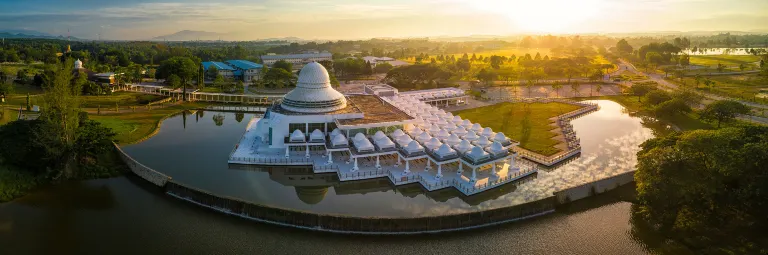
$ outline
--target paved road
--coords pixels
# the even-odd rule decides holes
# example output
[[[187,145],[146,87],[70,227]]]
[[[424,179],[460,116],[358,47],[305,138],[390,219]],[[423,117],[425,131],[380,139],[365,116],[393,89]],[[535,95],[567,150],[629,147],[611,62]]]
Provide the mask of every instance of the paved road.
[[[680,87],[676,84],[668,81],[664,79],[663,75],[655,73],[646,73],[641,71],[636,68],[631,64],[620,58],[621,66],[625,66],[629,71],[649,77],[649,79],[656,82],[668,90],[676,90]],[[713,102],[719,100],[724,100],[728,99],[737,101],[743,104],[756,109],[761,110],[768,110],[768,106],[751,102],[743,101],[702,92],[695,92],[697,93],[706,99],[702,102],[705,104]],[[755,116],[744,115],[744,116],[737,117],[742,120],[754,123],[764,124],[768,124],[768,118],[759,117]]]

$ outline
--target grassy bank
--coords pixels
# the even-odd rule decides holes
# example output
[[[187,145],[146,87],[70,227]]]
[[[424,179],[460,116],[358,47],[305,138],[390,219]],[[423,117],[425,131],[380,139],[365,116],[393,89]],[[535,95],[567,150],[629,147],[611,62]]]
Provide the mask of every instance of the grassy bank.
[[[0,202],[10,201],[23,195],[35,188],[38,184],[41,181],[31,173],[0,164]]]
[[[638,97],[634,96],[621,95],[619,96],[606,96],[585,98],[582,100],[596,100],[600,99],[613,101],[618,103],[625,107],[629,112],[657,119],[663,122],[676,127],[683,131],[701,129],[716,129],[716,123],[702,120],[697,112],[667,117],[658,117],[649,109],[640,102],[638,101]],[[747,123],[738,120],[722,124],[722,128],[736,126],[744,125]]]
[[[512,139],[520,142],[523,148],[545,155],[553,155],[561,150],[555,147],[560,142],[551,138],[557,135],[550,131],[556,127],[549,125],[553,123],[552,118],[565,113],[579,109],[579,107],[571,104],[559,103],[554,102],[552,103],[502,103],[490,106],[483,107],[459,111],[453,113],[463,118],[490,128],[497,132],[502,132]]]
[[[81,96],[82,103],[81,107],[88,108],[96,108],[100,106],[101,108],[115,107],[116,104],[120,106],[138,106],[145,105],[151,102],[165,98],[165,96],[146,94],[135,92],[126,92],[122,91],[120,92],[116,92],[111,95],[89,96]]]
[[[99,122],[108,127],[113,129],[118,135],[114,138],[121,144],[129,144],[137,142],[155,133],[162,119],[170,115],[189,109],[195,109],[209,105],[205,103],[187,102],[187,103],[154,110],[128,113],[113,114],[91,115],[90,118]]]

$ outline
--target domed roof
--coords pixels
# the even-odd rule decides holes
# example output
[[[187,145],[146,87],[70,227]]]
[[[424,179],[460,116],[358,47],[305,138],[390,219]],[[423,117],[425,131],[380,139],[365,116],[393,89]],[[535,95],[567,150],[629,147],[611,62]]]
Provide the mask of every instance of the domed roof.
[[[460,152],[465,152],[469,150],[473,147],[470,143],[470,142],[466,140],[462,140],[455,148]]]
[[[450,148],[448,145],[444,144],[443,144],[436,150],[436,154],[437,154],[444,157],[445,156],[453,155],[457,152],[455,150]]]
[[[423,150],[423,147],[415,141],[411,141],[406,147],[405,150],[410,153],[421,151]]]
[[[323,200],[328,190],[328,187],[302,187],[296,186],[295,189],[298,198],[303,202],[307,204],[312,205],[319,203]]]
[[[472,148],[468,154],[469,157],[474,160],[479,160],[488,156],[488,153],[483,150],[482,148],[476,146]]]
[[[81,60],[77,59],[74,63],[74,68],[77,69],[82,69],[83,67],[83,62]]]
[[[406,134],[400,129],[397,129],[391,134],[395,137],[400,137]]]
[[[501,132],[497,132],[499,133],[496,133],[493,139],[494,141],[503,142],[507,140],[507,137]]]
[[[492,153],[497,153],[504,152],[504,149],[500,142],[493,142],[489,149]]]
[[[320,64],[316,62],[311,62],[301,69],[297,84],[295,88],[285,95],[281,107],[290,111],[306,113],[318,113],[335,111],[346,107],[346,99],[344,95],[332,88],[327,70]]]

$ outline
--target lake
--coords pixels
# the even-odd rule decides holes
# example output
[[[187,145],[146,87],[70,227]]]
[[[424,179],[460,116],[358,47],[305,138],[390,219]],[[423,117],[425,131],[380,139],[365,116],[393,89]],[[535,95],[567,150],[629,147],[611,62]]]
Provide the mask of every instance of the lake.
[[[2,254],[94,253],[99,254],[231,254],[254,253],[299,254],[316,253],[398,254],[407,253],[470,253],[475,251],[526,254],[642,254],[648,252],[635,233],[630,219],[631,205],[627,199],[589,199],[575,210],[561,210],[553,214],[522,222],[464,232],[416,236],[351,236],[322,233],[265,225],[212,212],[162,194],[161,190],[130,174],[124,177],[68,183],[43,189],[28,196],[0,206],[0,250],[10,251]],[[654,131],[667,128],[626,113],[623,107],[613,102],[600,100],[600,110],[573,121],[574,128],[581,139],[583,151],[580,157],[554,169],[542,170],[536,177],[477,196],[465,197],[450,189],[437,193],[426,193],[417,186],[392,187],[386,179],[358,182],[339,182],[331,175],[311,175],[304,169],[269,168],[254,170],[231,169],[225,162],[233,145],[238,141],[251,115],[247,114],[238,122],[235,114],[206,112],[202,115],[175,116],[165,121],[157,135],[139,144],[124,147],[125,151],[148,166],[173,176],[175,180],[224,195],[276,206],[326,213],[372,216],[415,216],[472,211],[513,205],[549,196],[555,190],[632,170],[636,162],[637,145],[654,136]],[[213,120],[216,114],[225,118],[219,127]],[[287,179],[291,176],[304,176],[304,180]]]

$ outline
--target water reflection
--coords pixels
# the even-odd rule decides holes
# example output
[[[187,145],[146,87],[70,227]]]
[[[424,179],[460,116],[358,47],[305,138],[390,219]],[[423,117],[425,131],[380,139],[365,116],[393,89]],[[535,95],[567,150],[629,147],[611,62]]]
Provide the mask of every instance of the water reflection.
[[[218,124],[215,115],[229,120],[241,118],[233,113],[214,113],[214,118],[203,118],[204,111],[195,112],[197,122],[184,124],[184,115],[170,118],[163,122],[160,132],[155,136],[139,144],[124,147],[125,151],[144,164],[171,176],[177,181],[222,195],[278,207],[314,211],[319,213],[350,214],[364,216],[405,216],[449,214],[491,209],[529,202],[548,197],[558,190],[634,170],[639,144],[654,136],[654,131],[647,126],[662,125],[628,113],[622,106],[612,101],[598,100],[600,110],[573,121],[573,126],[582,143],[582,155],[553,168],[540,171],[538,175],[497,189],[468,197],[450,188],[434,192],[425,192],[418,184],[394,187],[386,178],[351,182],[339,182],[334,174],[313,174],[308,168],[262,168],[247,166],[238,166],[231,170],[226,161],[234,145],[240,138],[248,121],[224,121]],[[253,114],[243,114],[244,120],[258,116]]]

